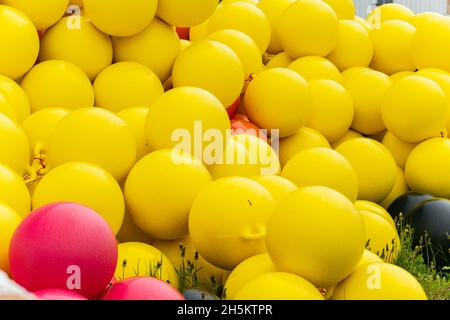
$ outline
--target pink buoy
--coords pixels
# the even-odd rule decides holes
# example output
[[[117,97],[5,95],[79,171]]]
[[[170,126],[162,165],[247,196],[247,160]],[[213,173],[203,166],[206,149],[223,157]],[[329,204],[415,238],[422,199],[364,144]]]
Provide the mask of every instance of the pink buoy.
[[[86,298],[81,295],[69,290],[61,289],[43,289],[45,290],[40,290],[33,293],[38,299],[47,300],[87,300],[87,298]]]
[[[49,288],[68,289],[85,297],[90,298],[97,296],[106,288],[113,277],[116,266],[118,251],[115,237],[109,226],[102,217],[93,210],[79,204],[71,203],[55,203],[43,207],[36,210],[23,220],[12,237],[9,255],[11,275],[16,282],[32,292]]]
[[[150,277],[134,277],[123,280],[112,285],[100,298],[100,300],[185,300],[182,294],[171,285],[158,279]]]

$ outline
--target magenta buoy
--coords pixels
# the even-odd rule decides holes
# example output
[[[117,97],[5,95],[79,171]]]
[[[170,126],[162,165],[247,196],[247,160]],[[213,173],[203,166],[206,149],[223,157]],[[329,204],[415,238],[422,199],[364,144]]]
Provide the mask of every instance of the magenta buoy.
[[[12,237],[9,255],[11,275],[16,282],[32,292],[49,288],[62,289],[68,289],[87,298],[93,298],[102,292],[108,285],[113,277],[116,266],[118,253],[117,242],[113,233],[106,221],[93,210],[79,204],[71,203],[55,203],[37,209],[24,219]]]
[[[134,277],[123,280],[112,285],[100,298],[102,300],[185,300],[182,294],[171,285],[158,279],[149,277]]]

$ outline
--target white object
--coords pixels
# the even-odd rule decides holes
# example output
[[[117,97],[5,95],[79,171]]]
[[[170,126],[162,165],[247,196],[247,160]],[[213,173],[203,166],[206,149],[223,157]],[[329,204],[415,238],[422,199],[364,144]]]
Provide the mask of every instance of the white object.
[[[36,300],[35,296],[30,293],[23,288],[19,286],[8,277],[4,272],[0,271],[0,300]]]

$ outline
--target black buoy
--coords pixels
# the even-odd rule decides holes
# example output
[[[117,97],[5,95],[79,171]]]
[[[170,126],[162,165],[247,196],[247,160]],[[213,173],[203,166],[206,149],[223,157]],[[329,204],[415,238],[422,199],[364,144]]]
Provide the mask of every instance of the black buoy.
[[[432,199],[420,203],[411,210],[407,217],[407,221],[409,221],[414,231],[413,244],[415,246],[423,244],[428,239],[431,243],[431,247],[423,246],[423,255],[427,263],[434,261],[438,270],[450,265],[450,200],[446,199]]]
[[[394,200],[387,210],[394,220],[398,219],[401,212],[404,218],[406,217],[411,209],[412,209],[419,203],[427,200],[434,199],[434,197],[430,195],[421,193],[413,192],[409,192],[400,196]]]

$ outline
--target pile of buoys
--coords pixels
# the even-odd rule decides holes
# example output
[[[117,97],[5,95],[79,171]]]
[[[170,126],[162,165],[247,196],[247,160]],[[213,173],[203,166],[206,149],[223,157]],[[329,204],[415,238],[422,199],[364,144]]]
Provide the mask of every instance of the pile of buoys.
[[[353,0],[77,0],[44,0],[40,1],[0,0],[0,269],[37,298],[57,300],[260,299],[427,299],[424,291],[414,276],[394,264],[404,248],[398,222],[408,223],[415,231],[411,244],[420,248],[424,242],[432,247],[433,256],[423,256],[440,271],[449,265],[450,199],[450,18],[436,13],[416,14],[400,4],[385,4],[374,9],[365,19],[356,16]]]

